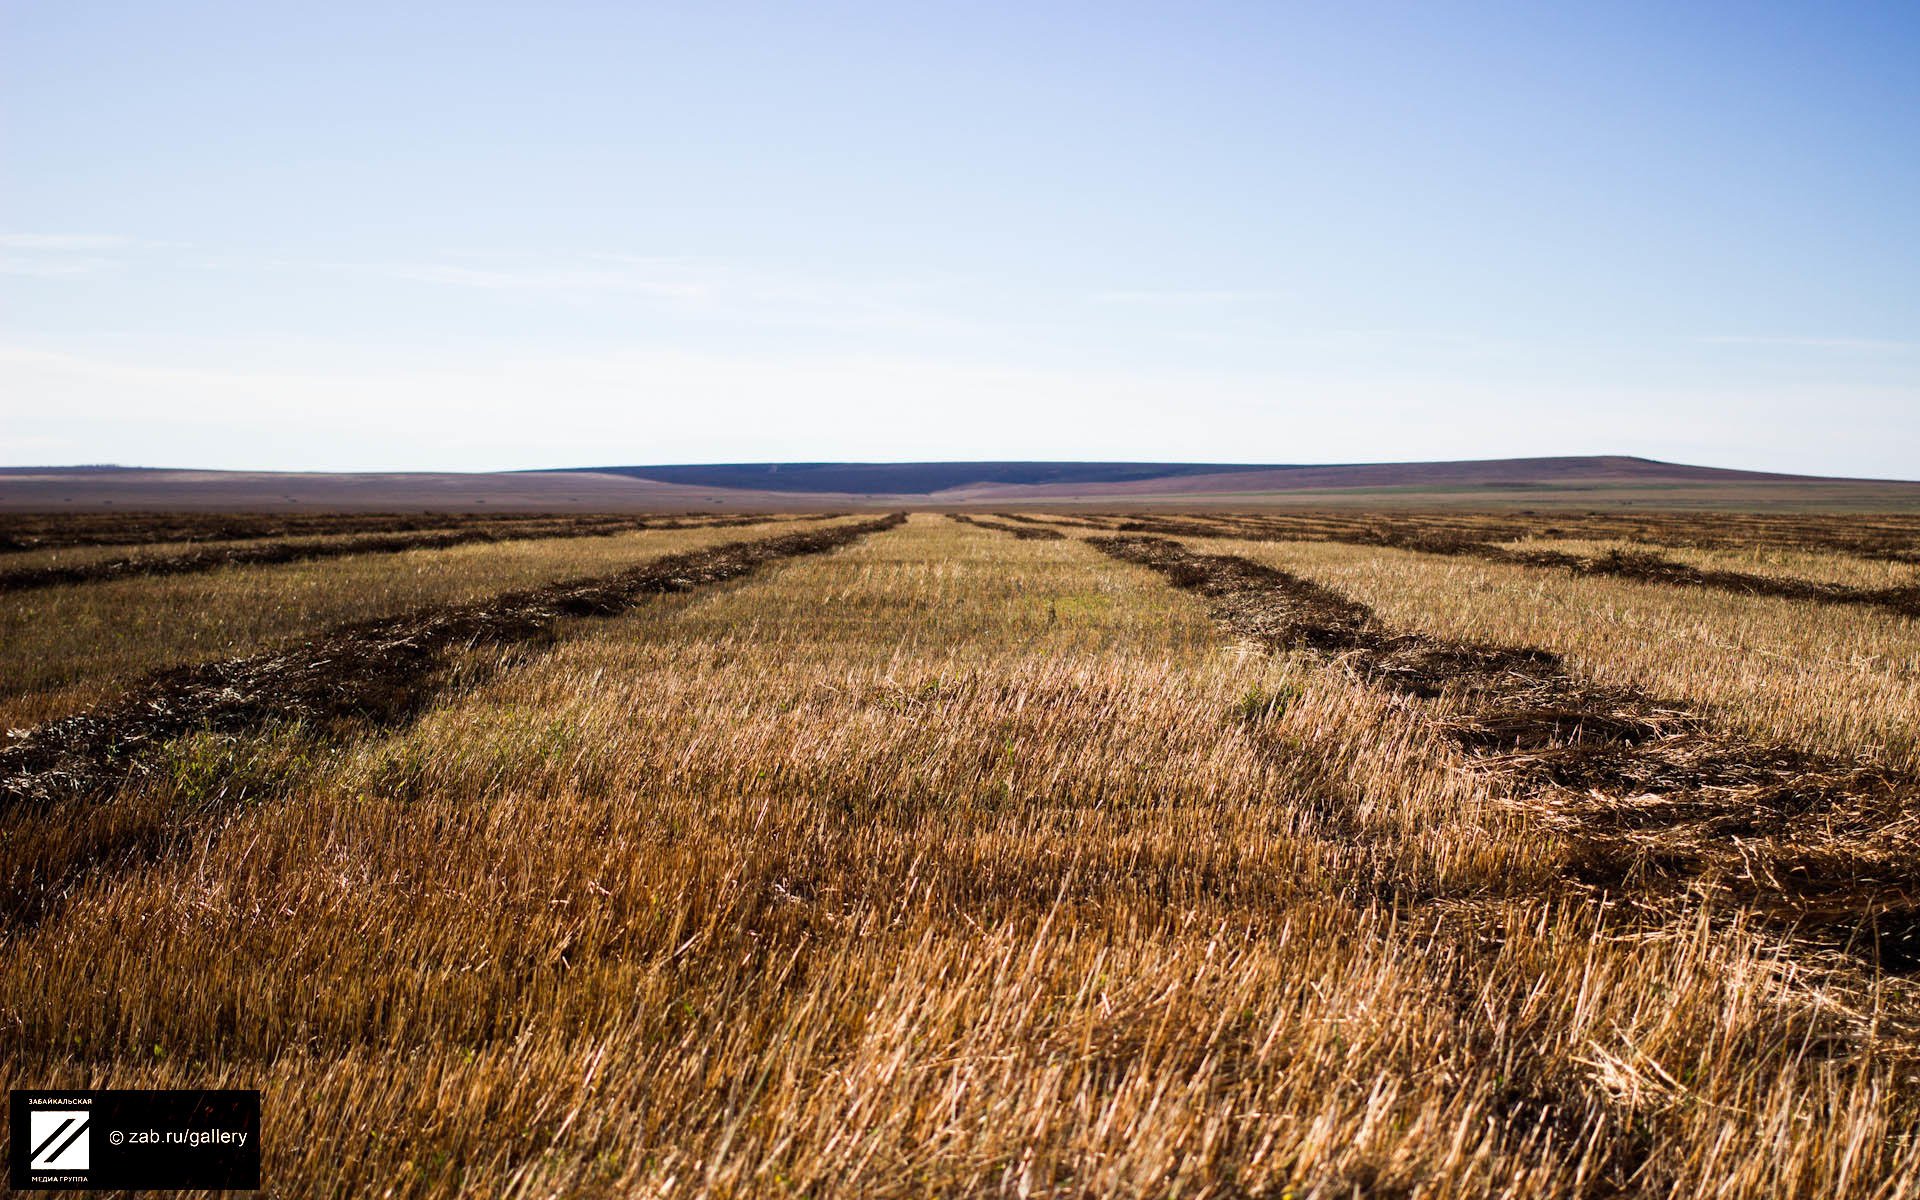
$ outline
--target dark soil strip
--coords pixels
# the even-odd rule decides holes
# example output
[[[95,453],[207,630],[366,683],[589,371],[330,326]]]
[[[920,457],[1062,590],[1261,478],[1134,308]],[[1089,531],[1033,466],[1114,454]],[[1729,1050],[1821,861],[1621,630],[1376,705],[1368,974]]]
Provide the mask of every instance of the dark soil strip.
[[[570,519],[592,519],[591,515],[570,518],[563,514],[315,514],[307,515],[130,513],[44,516],[29,515],[0,515],[0,553],[83,546],[132,545],[166,542],[226,541],[283,537],[406,532],[459,528],[472,525],[529,522],[550,524]]]
[[[1029,515],[1007,512],[995,512],[993,516],[1002,520],[1038,528],[1067,527],[1092,529],[1111,532],[1116,521],[1109,519],[1096,520],[1056,514],[1043,519]]]
[[[1822,581],[1696,567],[1649,552],[1615,551],[1599,555],[1578,555],[1559,551],[1517,549],[1450,535],[1415,535],[1375,532],[1330,539],[1358,544],[1385,546],[1425,553],[1471,557],[1494,562],[1548,569],[1562,569],[1576,575],[1611,576],[1672,586],[1696,587],[1748,595],[1776,597],[1826,604],[1883,608],[1908,617],[1920,617],[1920,586],[1867,588]]]
[[[1736,593],[1792,599],[1824,604],[1882,608],[1908,617],[1920,617],[1920,584],[1902,587],[1866,588],[1829,582],[1716,569],[1703,569],[1651,553],[1614,551],[1599,556],[1581,556],[1558,551],[1524,550],[1489,545],[1465,551],[1477,557],[1535,567],[1565,569],[1577,575],[1607,575],[1675,586],[1697,587]]]
[[[1763,516],[1747,513],[1655,514],[1544,514],[1524,512],[1499,514],[1324,512],[1238,514],[1208,517],[1265,533],[1304,541],[1329,532],[1368,532],[1393,538],[1442,536],[1471,541],[1498,542],[1529,538],[1571,538],[1628,541],[1652,546],[1709,549],[1775,548],[1846,554],[1871,560],[1920,564],[1920,520],[1906,516]]]
[[[1821,756],[1748,740],[1720,729],[1690,705],[1578,677],[1557,654],[1538,649],[1454,641],[1384,628],[1367,607],[1308,580],[1239,557],[1200,555],[1163,538],[1091,538],[1089,542],[1114,557],[1150,567],[1210,600],[1214,617],[1240,635],[1272,647],[1311,650],[1352,667],[1371,683],[1411,696],[1443,700],[1443,729],[1466,753],[1504,774],[1518,795],[1574,846],[1573,875],[1581,884],[1641,897],[1694,890],[1725,895],[1830,947],[1850,949],[1892,972],[1920,969],[1920,781],[1861,759]]]
[[[1081,528],[1113,533],[1128,517],[1112,515],[1077,516],[1049,512],[1046,516],[1018,515],[1002,513],[994,515],[1034,525],[1061,528]]]
[[[233,733],[291,721],[322,727],[342,719],[389,723],[407,718],[431,697],[444,652],[476,644],[528,642],[544,636],[560,619],[617,614],[647,595],[682,591],[738,578],[770,562],[833,550],[904,522],[903,514],[882,519],[667,556],[616,574],[515,591],[475,603],[434,608],[342,627],[287,649],[159,672],[112,706],[47,723],[0,751],[0,814],[14,806],[110,789],[167,740],[198,731]]]
[[[483,527],[541,526],[602,524],[629,527],[639,513],[318,513],[314,514],[184,513],[129,512],[114,514],[0,514],[0,555],[34,550],[117,545],[131,546],[178,542],[212,542],[299,537],[330,537],[358,534],[418,532]],[[728,516],[707,512],[656,514],[654,519],[699,524],[733,521],[744,514]],[[819,517],[780,518],[762,515],[760,520],[815,520]]]
[[[960,514],[950,513],[949,518],[956,522],[1005,533],[1022,540],[1061,540],[1065,536],[1058,531],[1039,526],[1016,525],[995,521],[980,519]]]
[[[1676,903],[1704,893],[1727,897],[1780,924],[1796,950],[1819,958],[1844,949],[1891,973],[1920,968],[1920,865],[1913,816],[1920,785],[1868,762],[1826,758],[1758,744],[1716,729],[1690,706],[1581,678],[1551,651],[1456,641],[1387,629],[1366,606],[1316,583],[1243,558],[1197,554],[1157,536],[1089,539],[1114,558],[1147,566],[1209,599],[1213,617],[1236,633],[1272,648],[1312,651],[1393,692],[1434,701],[1433,719],[1470,758],[1505,777],[1515,795],[1569,843],[1568,885],[1627,900],[1623,917],[1644,906],[1669,923]],[[1563,1054],[1525,1051],[1528,1039],[1520,1013],[1505,1037],[1486,1040],[1490,1059],[1506,1043],[1504,1122],[1517,1132],[1551,1130],[1561,1146],[1578,1147],[1592,1170],[1587,1195],[1633,1194],[1655,1165],[1656,1129],[1562,1064]],[[1458,945],[1456,967],[1436,978],[1436,992],[1458,1003],[1466,1037],[1486,1028],[1485,999],[1473,982],[1489,949],[1489,929],[1443,911],[1432,935]],[[1879,1025],[1874,1036],[1912,1043],[1914,1028],[1904,1020]]]
[[[51,566],[0,571],[0,594],[65,585],[102,582],[124,578],[201,573],[231,566],[281,564],[366,554],[387,554],[419,549],[441,549],[470,544],[545,539],[612,536],[644,529],[710,528],[763,523],[763,518],[743,517],[693,522],[631,518],[539,525],[529,524],[458,529],[442,532],[403,533],[327,541],[280,541],[260,545],[206,549],[176,555],[133,557],[69,566]]]
[[[1307,532],[1246,526],[1233,528],[1156,518],[1143,518],[1121,524],[1120,531],[1178,537],[1318,541],[1375,546],[1544,569],[1560,569],[1582,576],[1611,576],[1671,586],[1690,587],[1832,605],[1881,608],[1903,616],[1920,617],[1920,584],[1901,587],[1867,588],[1829,582],[1696,567],[1648,552],[1612,552],[1588,557],[1559,551],[1514,549],[1457,533],[1421,531],[1393,526]]]
[[[1920,518],[1900,514],[1763,516],[1751,513],[1541,513],[1530,510],[1496,513],[1406,511],[1390,515],[1370,510],[1274,510],[1255,513],[1198,512],[1175,517],[1153,513],[1091,514],[1076,519],[1048,513],[1042,523],[1111,528],[1130,524],[1130,532],[1153,532],[1170,524],[1204,528],[1203,521],[1247,532],[1247,536],[1289,540],[1324,540],[1328,535],[1365,534],[1394,538],[1443,536],[1468,541],[1499,542],[1530,538],[1565,538],[1624,541],[1653,546],[1710,549],[1774,548],[1845,554],[1870,560],[1920,564]]]
[[[1142,516],[1121,520],[1109,528],[1122,533],[1144,533],[1170,537],[1237,538],[1248,537],[1249,531],[1216,524],[1206,524],[1187,519],[1181,519]],[[1256,534],[1248,540],[1262,540]]]

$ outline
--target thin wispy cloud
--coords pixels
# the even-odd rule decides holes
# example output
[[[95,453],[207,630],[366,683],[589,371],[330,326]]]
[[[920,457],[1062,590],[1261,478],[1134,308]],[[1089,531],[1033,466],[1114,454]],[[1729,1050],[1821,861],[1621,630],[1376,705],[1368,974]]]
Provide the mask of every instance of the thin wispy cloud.
[[[100,251],[117,249],[137,244],[136,240],[116,235],[57,233],[0,233],[0,248],[15,250],[35,250],[52,252],[69,251]]]
[[[1690,452],[1692,433],[1751,424],[1755,396],[1780,395],[1748,463],[1832,474],[1920,474],[1916,210],[1910,188],[1920,87],[1906,52],[1920,26],[1869,16],[1658,24],[1619,6],[1543,6],[1512,22],[1446,5],[1404,6],[1390,36],[1338,5],[1126,6],[1087,22],[1022,6],[884,6],[837,24],[800,5],[758,8],[750,29],[715,5],[486,6],[448,54],[446,25],[411,6],[346,2],[338,20],[292,33],[273,5],[36,5],[7,94],[27,120],[8,132],[0,281],[7,337],[98,361],[213,364],[261,375],[219,387],[245,419],[210,423],[182,457],[283,462],[314,439],[312,356],[394,371],[376,421],[425,403],[415,378],[498,355],[681,353],[707,356],[696,368],[657,363],[608,385],[608,412],[638,414],[641,393],[714,433],[647,454],[703,453],[777,428],[781,458],[873,433],[891,457],[979,433],[989,457],[1050,448],[1021,434],[1039,422],[1075,433],[1074,457],[1135,448],[1094,442],[1122,424],[1163,458],[1189,435],[1194,456],[1292,460],[1438,454],[1456,426],[1486,454],[1500,429],[1554,428],[1537,449],[1578,455],[1619,444],[1622,405],[1639,404],[1654,457]],[[202,381],[62,368],[11,381],[0,457],[18,459],[19,409],[58,421],[81,448],[131,408],[204,409]],[[555,460],[599,458],[604,429],[559,424],[554,399],[599,377],[599,366],[516,388],[525,412],[501,419],[509,448],[532,426],[575,447]],[[1096,401],[1146,377],[1178,380],[1123,419]],[[1288,396],[1345,409],[1312,429],[1284,409]],[[810,407],[803,427],[769,424],[761,398]],[[1808,86],[1780,87],[1781,36]],[[446,432],[415,424],[421,462],[438,453]],[[986,425],[979,408],[992,389],[1019,399]],[[793,359],[846,355],[832,379]],[[638,438],[663,427],[650,410],[631,419]],[[1410,426],[1408,414],[1443,413],[1450,426]]]
[[[451,251],[415,259],[388,261],[322,262],[276,258],[273,269],[350,275],[542,301],[564,299],[574,303],[641,304],[676,316],[743,325],[950,335],[977,329],[977,323],[934,301],[934,288],[910,282],[801,276],[723,261],[608,252],[539,254]]]
[[[1211,289],[1120,289],[1099,291],[1091,297],[1096,303],[1109,304],[1185,306],[1206,306],[1266,303],[1282,298],[1280,293],[1267,290]]]
[[[329,259],[98,234],[0,233],[0,274],[48,280],[104,273],[137,260],[147,267],[242,280],[267,274],[376,280],[547,305],[558,302],[582,306],[631,307],[720,326],[945,336],[979,332],[985,326],[960,305],[941,302],[942,288],[926,281],[806,275],[725,260],[649,255],[615,250],[580,252],[441,250],[395,259]]]
[[[0,251],[0,275],[30,278],[55,279],[75,277],[101,273],[115,266],[118,260],[94,256],[59,256],[25,255]]]
[[[566,294],[623,294],[686,302],[713,299],[729,287],[723,273],[712,268],[700,268],[681,261],[612,255],[509,255],[466,253],[393,261],[318,262],[277,259],[272,264],[282,270],[314,270],[493,292],[543,295]]]
[[[88,233],[0,232],[0,274],[30,278],[57,279],[100,274],[119,266],[135,253],[179,247],[180,243],[151,241],[114,234]]]
[[[1852,337],[1741,335],[1718,335],[1698,339],[1705,344],[1770,347],[1784,347],[1844,351],[1907,351],[1920,349],[1920,342],[1887,339]]]
[[[0,394],[43,398],[8,430],[11,450],[25,461],[132,461],[148,465],[299,469],[491,469],[604,462],[1009,457],[1227,461],[1255,456],[1284,462],[1287,448],[1310,446],[1316,461],[1374,461],[1542,455],[1566,444],[1605,445],[1658,457],[1659,444],[1629,431],[1659,426],[1658,438],[1704,448],[1733,464],[1785,469],[1796,464],[1765,455],[1774,421],[1817,405],[1833,419],[1803,439],[1799,455],[1848,453],[1851,433],[1907,394],[1902,389],[1788,381],[1723,389],[1708,413],[1687,414],[1685,388],[1623,390],[1607,380],[1554,387],[1527,422],[1510,422],[1481,380],[1449,377],[1415,390],[1389,376],[1367,379],[1302,369],[1183,368],[1177,371],[999,366],[916,355],[800,352],[752,356],[662,348],[551,355],[501,351],[425,365],[377,362],[329,346],[248,357],[244,347],[96,354],[46,345],[0,344]],[[1165,427],[1156,418],[1198,395],[1209,396],[1224,420]],[[271,448],[271,455],[209,452],[210,437],[236,435]],[[1898,477],[1903,456],[1897,440],[1884,441],[1880,464],[1853,472]],[[1342,417],[1359,406],[1382,415],[1378,427],[1355,427]],[[829,404],[848,418],[832,425],[817,417]],[[1731,425],[1721,413],[1760,415]]]
[[[123,247],[125,239],[104,235],[32,233],[0,233],[0,274],[27,278],[60,279],[94,274],[110,268],[116,260],[103,253]]]

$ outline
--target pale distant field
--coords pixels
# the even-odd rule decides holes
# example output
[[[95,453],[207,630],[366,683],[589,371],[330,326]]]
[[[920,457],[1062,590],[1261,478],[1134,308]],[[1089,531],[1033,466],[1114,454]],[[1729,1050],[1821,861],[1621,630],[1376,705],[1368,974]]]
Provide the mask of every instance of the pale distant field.
[[[1446,731],[1463,700],[1390,691],[1336,652],[1277,650],[1211,620],[1207,598],[1087,543],[1093,528],[1033,541],[924,514],[829,553],[771,563],[742,580],[644,599],[618,617],[565,621],[539,642],[464,651],[494,668],[460,675],[410,723],[183,736],[160,748],[156,771],[103,794],[0,810],[14,915],[0,932],[0,1072],[6,1086],[230,1086],[263,1088],[268,1194],[314,1196],[1898,1197],[1920,1193],[1920,992],[1901,956],[1812,943],[1741,891],[1592,883],[1578,828],[1534,803],[1499,757],[1468,757]],[[1874,802],[1920,813],[1920,625],[1907,617],[1351,545],[1193,538],[1189,550],[1274,566],[1369,605],[1383,627],[1557,651],[1580,677],[1644,689],[1744,738],[1873,763],[1891,790]],[[313,636],[335,622],[457,600],[783,531],[787,525],[466,547],[0,595],[0,672],[12,725],[108,698],[144,670]],[[1837,554],[1710,552],[1713,562],[1879,586],[1912,571]],[[1835,851],[1808,817],[1809,862]]]

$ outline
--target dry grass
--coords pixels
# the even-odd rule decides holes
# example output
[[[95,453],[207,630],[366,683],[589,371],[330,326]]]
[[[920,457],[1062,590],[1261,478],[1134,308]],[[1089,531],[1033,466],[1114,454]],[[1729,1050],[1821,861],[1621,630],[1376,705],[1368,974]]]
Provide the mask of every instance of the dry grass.
[[[1661,547],[1660,556],[1705,570],[1735,571],[1783,579],[1821,580],[1854,587],[1876,589],[1912,586],[1920,582],[1920,563],[1868,559],[1842,553],[1784,547],[1747,545],[1712,549],[1681,547]],[[1527,538],[1503,543],[1510,549],[1555,551],[1585,557],[1602,557],[1616,552],[1628,554],[1646,549],[1643,544],[1620,540],[1588,539]]]
[[[1234,529],[1271,540],[1339,540],[1408,547],[1424,542],[1499,542],[1517,539],[1581,539],[1644,549],[1803,550],[1915,565],[1920,563],[1920,517],[1885,513],[1846,516],[1737,513],[1625,512],[1533,512],[1529,510],[1491,512],[1345,509],[1251,512],[1143,512],[1066,516],[1048,513],[1041,521],[1108,527],[1139,525],[1133,532],[1159,532],[1174,536],[1184,526],[1203,537]]]
[[[78,546],[129,547],[155,543],[187,543],[448,528],[478,521],[494,523],[537,522],[555,519],[555,514],[504,512],[357,513],[353,512],[174,512],[125,510],[97,512],[0,512],[0,562],[12,553]]]
[[[51,567],[74,567],[120,560],[162,559],[206,551],[241,550],[292,542],[328,543],[375,540],[397,534],[445,534],[465,529],[487,529],[502,535],[589,523],[610,525],[633,518],[599,517],[577,518],[544,515],[369,517],[314,517],[280,521],[258,516],[238,516],[212,521],[157,521],[143,538],[138,519],[123,522],[128,540],[111,540],[113,525],[99,518],[63,524],[48,518],[43,523],[50,527],[43,535],[15,534],[14,540],[27,543],[27,548],[8,548],[5,517],[0,514],[0,572]],[[680,525],[690,519],[674,517],[650,519]],[[691,518],[696,524],[709,518]]]
[[[1536,647],[1454,639],[1393,627],[1364,605],[1308,579],[1241,557],[1198,554],[1164,537],[1097,538],[1102,552],[1158,570],[1177,586],[1201,593],[1222,625],[1266,647],[1311,649],[1377,687],[1420,700],[1420,708],[1471,760],[1512,789],[1515,803],[1578,847],[1569,880],[1666,913],[1693,893],[1751,910],[1793,938],[1798,951],[1820,959],[1839,949],[1896,972],[1920,966],[1920,887],[1911,808],[1920,780],[1841,752],[1819,755],[1761,742],[1720,726],[1688,701],[1586,678],[1559,656]]]
[[[242,539],[175,540],[135,543],[65,545],[16,551],[0,558],[0,569],[17,570],[57,567],[76,567],[127,559],[161,559],[206,550],[246,549],[274,544],[286,540],[280,536]],[[338,535],[338,540],[351,541],[379,535],[354,533]]]
[[[326,742],[296,730],[175,746],[169,775],[77,822],[58,809],[13,814],[4,833],[19,862],[67,854],[78,829],[166,827],[0,944],[0,1073],[9,1083],[264,1086],[269,1188],[283,1195],[1468,1196],[1904,1196],[1920,1186],[1914,1062],[1882,1028],[1907,986],[1793,958],[1736,910],[1622,914],[1560,884],[1567,848],[1462,763],[1421,711],[1337,669],[1229,645],[1195,600],[1076,541],[1027,540],[921,515],[903,529],[717,591],[652,600],[631,617],[590,625],[393,736]],[[1267,547],[1363,583],[1413,557],[1350,547]]]
[[[1105,517],[1106,527],[1117,532],[1176,538],[1322,541],[1414,551],[1593,576],[1619,577],[1637,581],[1818,603],[1878,608],[1911,618],[1920,618],[1920,576],[1902,579],[1897,586],[1869,588],[1818,578],[1701,567],[1633,543],[1616,544],[1590,555],[1543,548],[1532,539],[1544,533],[1558,539],[1565,531],[1512,518],[1463,520],[1424,514],[1402,518],[1340,518],[1323,515],[1276,518],[1199,514],[1171,518],[1151,513],[1122,518]],[[1845,552],[1880,561],[1920,562],[1882,537],[1863,535],[1876,549]],[[1772,540],[1747,544],[1748,551],[1774,548]],[[1794,536],[1813,536],[1802,529]]]
[[[260,538],[244,542],[218,542],[172,554],[147,553],[137,545],[126,556],[101,558],[83,554],[41,565],[9,566],[0,558],[0,594],[73,584],[108,582],[133,577],[196,574],[228,567],[274,565],[366,554],[453,548],[461,545],[575,537],[603,537],[644,529],[673,529],[697,527],[689,523],[658,518],[589,517],[466,523],[455,527],[310,537],[293,536]],[[697,526],[760,524],[766,518],[747,516],[727,519],[703,519]],[[44,553],[29,551],[30,561]]]
[[[109,697],[139,675],[164,667],[242,654],[341,622],[391,614],[420,605],[459,602],[566,577],[604,573],[650,556],[717,544],[754,532],[749,529],[650,530],[610,537],[540,540],[345,557],[327,561],[227,568],[202,574],[71,585],[8,596],[0,608],[0,729],[26,727]]]
[[[1920,622],[1886,613],[1562,573],[1383,549],[1321,543],[1208,542],[1209,552],[1238,554],[1301,574],[1369,605],[1392,625],[1458,639],[1538,646],[1565,654],[1579,672],[1598,680],[1696,701],[1755,737],[1818,752],[1862,750],[1906,771],[1920,768]]]

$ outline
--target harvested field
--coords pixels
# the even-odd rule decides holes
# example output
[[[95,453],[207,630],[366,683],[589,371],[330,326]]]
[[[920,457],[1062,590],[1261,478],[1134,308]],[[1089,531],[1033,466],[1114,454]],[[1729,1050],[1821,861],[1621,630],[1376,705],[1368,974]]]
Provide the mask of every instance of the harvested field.
[[[132,546],[153,543],[180,543],[376,533],[411,532],[454,528],[475,523],[551,522],[559,518],[549,514],[365,513],[250,514],[246,513],[0,514],[0,553],[88,546]]]
[[[611,616],[650,596],[679,592],[743,577],[769,562],[830,551],[901,523],[898,516],[664,556],[615,575],[577,580],[335,629],[318,638],[265,654],[177,669],[148,679],[116,704],[42,725],[0,749],[0,817],[10,809],[89,801],[161,768],[169,745],[182,737],[219,738],[269,727],[292,728],[305,736],[326,735],[342,725],[375,728],[412,718],[442,686],[471,681],[449,658],[449,653],[540,642],[565,618]],[[41,862],[30,878],[14,876],[0,899],[0,920],[29,921],[100,856],[88,853],[67,864]]]
[[[1698,566],[1648,551],[1613,548],[1592,555],[1440,537],[1405,538],[1383,535],[1376,539],[1365,537],[1327,539],[1446,555],[1459,555],[1524,566],[1565,571],[1575,575],[1601,575],[1669,586],[1703,588],[1743,595],[1777,597],[1814,603],[1879,608],[1908,617],[1920,616],[1920,583],[1910,582],[1882,587],[1863,587],[1830,581]]]
[[[480,543],[576,537],[606,537],[641,529],[728,528],[761,523],[760,517],[736,517],[691,522],[657,519],[574,519],[551,522],[526,521],[504,525],[471,525],[450,530],[399,534],[377,534],[319,540],[273,539],[205,547],[174,554],[138,554],[134,556],[23,566],[0,570],[0,593],[135,577],[194,574],[231,567],[305,562],[351,555],[397,553],[410,550],[437,549]]]
[[[1037,525],[1012,523],[982,519],[960,514],[949,514],[950,519],[959,523],[1009,534],[1017,538],[1028,540],[1057,540],[1065,536],[1056,530]]]
[[[1920,848],[1913,832],[1920,750],[1920,654],[1912,619],[1877,610],[1273,532],[1231,515],[919,515],[879,522],[648,531],[131,579],[0,597],[0,613],[115,598],[164,661],[186,663],[163,593],[218,586],[230,613],[294,587],[423,603],[283,622],[264,646],[146,679],[102,675],[89,715],[44,726],[0,754],[11,799],[0,808],[0,1073],[9,1085],[261,1087],[268,1191],[285,1195],[1242,1197],[1723,1198],[1793,1194],[1889,1200],[1920,1191]],[[52,659],[75,626],[9,616]],[[1512,518],[1509,548],[1547,550],[1546,520]],[[1872,588],[1886,560],[1826,554]],[[1751,563],[1668,555],[1697,569],[1762,573]]]
[[[1366,606],[1311,581],[1244,558],[1196,554],[1165,538],[1097,539],[1105,552],[1152,568],[1212,600],[1216,617],[1239,635],[1281,649],[1306,648],[1336,659],[1370,684],[1424,699],[1448,701],[1442,723],[1449,738],[1517,784],[1520,803],[1537,805],[1552,818],[1546,825],[1578,840],[1578,876],[1607,890],[1667,883],[1732,890],[1742,907],[1775,915],[1803,931],[1839,923],[1834,940],[1883,962],[1920,968],[1920,852],[1912,814],[1920,799],[1920,776],[1884,768],[1861,756],[1823,757],[1722,731],[1685,702],[1582,678],[1553,652],[1524,646],[1452,640],[1385,627]]]
[[[38,568],[83,567],[125,559],[167,558],[203,552],[253,548],[278,544],[286,539],[275,537],[197,541],[165,541],[138,543],[91,544],[19,550],[0,557],[0,570],[9,574]],[[347,533],[324,536],[324,540],[343,543],[361,538],[388,536],[383,534]]]
[[[1579,577],[1509,565],[1334,544],[1213,543],[1219,550],[1280,567],[1352,596],[1397,627],[1451,639],[1537,646],[1559,653],[1589,678],[1686,700],[1757,741],[1785,743],[1815,753],[1841,745],[1905,770],[1920,769],[1920,644],[1913,620],[1869,609],[1824,606],[1693,589],[1653,587],[1606,576]]]
[[[222,731],[259,725],[269,720],[312,723],[348,718],[380,721],[410,712],[424,699],[418,693],[437,656],[452,646],[529,641],[565,617],[611,615],[639,598],[737,578],[772,560],[827,551],[900,523],[893,518],[667,556],[613,576],[561,582],[528,591],[506,593],[477,603],[425,610],[335,630],[282,651],[179,669],[149,680],[114,707],[50,723],[0,749],[0,806],[67,792],[85,795],[111,783],[134,751],[189,731]]]
[[[1863,586],[1842,582],[1697,565],[1645,550],[1613,547],[1592,553],[1540,548],[1529,540],[1510,540],[1506,545],[1486,540],[1473,527],[1457,521],[1374,523],[1358,520],[1318,520],[1289,523],[1267,520],[1199,516],[1183,518],[1135,517],[1113,522],[1109,527],[1120,532],[1174,537],[1290,541],[1323,541],[1392,548],[1439,555],[1468,557],[1583,575],[1607,575],[1667,586],[1704,588],[1746,595],[1779,597],[1816,603],[1877,608],[1912,617],[1920,617],[1920,579],[1908,578],[1882,586]],[[1500,524],[1487,527],[1488,535],[1519,539],[1515,525]]]
[[[1741,546],[1709,549],[1678,547],[1663,548],[1662,557],[1703,570],[1731,571],[1789,580],[1823,580],[1863,589],[1889,589],[1920,585],[1920,563],[1906,563],[1885,558],[1863,557],[1825,550]],[[1553,551],[1589,559],[1603,558],[1617,551],[1625,555],[1642,548],[1643,544],[1623,541],[1542,538],[1531,537],[1502,544],[1505,549]]]
[[[108,698],[133,679],[154,669],[254,652],[287,638],[310,635],[335,624],[396,614],[414,606],[474,601],[501,591],[619,568],[651,555],[712,545],[739,535],[731,525],[671,530],[645,529],[606,537],[518,540],[361,555],[277,565],[242,566],[179,576],[141,577],[20,592],[0,604],[0,729],[26,726]]]
[[[1051,513],[1033,518],[1049,523],[1124,531],[1153,532],[1159,529],[1188,529],[1188,536],[1209,536],[1201,530],[1234,529],[1249,537],[1271,537],[1277,540],[1334,540],[1353,535],[1368,535],[1375,545],[1414,540],[1503,542],[1534,538],[1624,542],[1645,546],[1733,550],[1797,550],[1842,554],[1877,561],[1920,565],[1920,517],[1905,514],[1807,515],[1765,515],[1742,513],[1575,513],[1372,512],[1343,509],[1314,511],[1275,510],[1257,513],[1182,512],[1175,516],[1142,512],[1068,515]]]
[[[1878,608],[1909,617],[1920,617],[1920,583],[1910,582],[1880,587],[1865,587],[1824,580],[1805,579],[1777,573],[1761,573],[1700,566],[1649,552],[1614,549],[1591,555],[1541,549],[1515,549],[1485,544],[1472,544],[1470,549],[1445,548],[1442,553],[1465,553],[1495,561],[1567,571],[1577,575],[1603,575],[1679,587],[1699,587],[1745,595],[1773,597],[1827,604]]]

